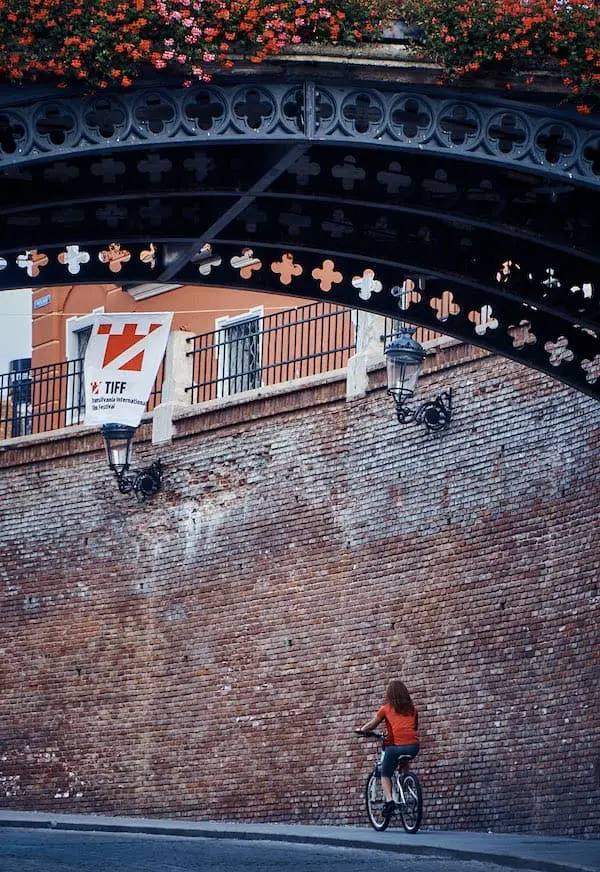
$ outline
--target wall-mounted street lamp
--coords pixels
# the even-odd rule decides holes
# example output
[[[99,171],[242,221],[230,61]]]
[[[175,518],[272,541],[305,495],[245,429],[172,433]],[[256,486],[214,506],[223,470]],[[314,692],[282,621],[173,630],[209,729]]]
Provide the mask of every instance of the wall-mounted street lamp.
[[[424,347],[413,338],[415,328],[402,326],[385,350],[387,361],[387,375],[388,391],[394,399],[397,417],[400,424],[414,423],[423,423],[430,431],[440,431],[447,428],[451,420],[452,402],[451,390],[443,392],[434,399],[423,402],[418,408],[411,408],[408,404],[414,393],[420,369],[426,355]]]
[[[101,429],[104,440],[108,464],[110,468],[116,475],[119,491],[124,494],[133,492],[139,501],[143,501],[147,498],[154,495],[160,490],[162,481],[162,468],[160,460],[153,462],[149,467],[127,474],[130,466],[132,454],[132,444],[136,428],[120,424],[104,424]]]

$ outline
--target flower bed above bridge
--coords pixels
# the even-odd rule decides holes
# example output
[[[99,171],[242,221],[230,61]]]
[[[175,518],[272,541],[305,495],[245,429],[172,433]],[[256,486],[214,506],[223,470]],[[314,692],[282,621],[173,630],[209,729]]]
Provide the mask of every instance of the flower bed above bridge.
[[[505,72],[507,84],[516,77],[527,84],[542,69],[556,69],[567,89],[586,98],[581,111],[589,111],[589,98],[600,98],[600,7],[592,0],[467,0],[457,5],[443,0],[286,0],[280,3],[257,0],[134,0],[130,3],[117,0],[27,0],[0,0],[0,77],[9,82],[53,80],[62,85],[78,82],[92,87],[127,86],[153,68],[177,71],[185,83],[209,79],[216,70],[231,68],[238,56],[257,63],[294,45],[318,45],[349,46],[381,41],[391,21],[405,20],[412,26],[410,41],[417,54],[440,63],[441,79],[497,71]]]

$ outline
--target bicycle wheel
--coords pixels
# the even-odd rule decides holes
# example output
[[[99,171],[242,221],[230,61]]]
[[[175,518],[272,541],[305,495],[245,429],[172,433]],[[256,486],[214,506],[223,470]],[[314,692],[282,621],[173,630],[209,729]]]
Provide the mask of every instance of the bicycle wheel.
[[[400,815],[403,827],[409,833],[413,834],[417,832],[421,823],[423,802],[422,804],[422,789],[417,775],[413,772],[408,772],[402,776],[402,789],[404,796],[404,802],[400,802]]]
[[[385,798],[381,782],[381,777],[374,772],[369,775],[366,785],[365,793],[366,809],[368,818],[371,825],[376,831],[384,831],[388,826],[390,821],[390,817],[383,814],[383,809]]]

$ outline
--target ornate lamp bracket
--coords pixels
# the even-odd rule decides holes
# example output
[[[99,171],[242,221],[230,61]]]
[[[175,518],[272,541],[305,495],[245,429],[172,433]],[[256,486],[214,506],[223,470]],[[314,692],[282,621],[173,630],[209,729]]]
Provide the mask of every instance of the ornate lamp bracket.
[[[416,409],[411,408],[403,399],[398,400],[390,390],[389,393],[393,396],[396,407],[396,414],[398,422],[403,425],[411,423],[424,424],[429,431],[438,432],[447,429],[450,423],[452,414],[452,390],[450,389],[436,396],[434,400],[426,400]]]

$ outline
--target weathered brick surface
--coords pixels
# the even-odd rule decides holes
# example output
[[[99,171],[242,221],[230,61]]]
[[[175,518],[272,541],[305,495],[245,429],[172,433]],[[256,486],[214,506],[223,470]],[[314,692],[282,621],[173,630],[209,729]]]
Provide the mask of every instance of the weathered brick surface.
[[[533,372],[492,356],[431,373],[423,382],[424,395],[453,385],[455,412],[451,430],[440,437],[396,425],[390,401],[380,389],[348,405],[335,381],[314,393],[318,406],[307,402],[307,392],[262,400],[257,418],[243,411],[182,419],[174,446],[161,449],[167,473],[162,493],[146,506],[116,492],[96,437],[56,439],[38,444],[13,466],[10,451],[1,456],[0,803],[3,807],[211,818],[359,823],[364,821],[362,792],[371,749],[352,736],[352,727],[377,709],[387,677],[403,676],[421,709],[422,751],[418,763],[427,802],[424,823],[428,827],[525,831],[600,836],[600,757],[598,628],[599,620],[598,472],[600,405]],[[138,463],[154,455],[149,443],[139,446]]]

